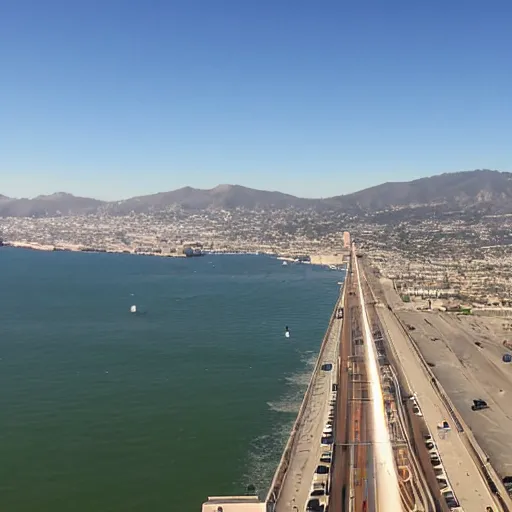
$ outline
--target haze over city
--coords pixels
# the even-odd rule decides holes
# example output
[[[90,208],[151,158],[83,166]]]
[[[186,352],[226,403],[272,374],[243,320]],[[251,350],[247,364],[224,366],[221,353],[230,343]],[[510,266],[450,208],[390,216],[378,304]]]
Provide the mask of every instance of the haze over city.
[[[75,2],[30,0],[5,4],[0,21],[0,44],[2,58],[0,148],[0,193],[12,197],[30,197],[62,190],[78,195],[110,200],[190,186],[209,189],[223,182],[286,192],[303,197],[322,197],[351,192],[386,181],[408,180],[437,173],[482,168],[512,170],[511,128],[512,106],[510,55],[512,5],[508,2],[455,1],[366,3],[273,1],[173,2]]]

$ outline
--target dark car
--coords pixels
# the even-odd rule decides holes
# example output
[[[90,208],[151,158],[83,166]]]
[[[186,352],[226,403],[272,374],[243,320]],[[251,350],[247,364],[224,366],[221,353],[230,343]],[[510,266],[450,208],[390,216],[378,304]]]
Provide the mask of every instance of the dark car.
[[[321,367],[322,370],[325,371],[331,371],[333,366],[332,363],[324,363]]]
[[[333,443],[333,436],[323,436],[321,440],[321,444],[326,445],[332,445]]]
[[[309,500],[306,507],[306,512],[324,512],[324,505],[320,503],[319,499],[314,498]]]
[[[486,401],[485,401],[481,399],[475,399],[474,401],[473,399],[473,404],[470,408],[474,411],[485,409],[489,407]]]
[[[320,474],[328,474],[329,472],[329,467],[324,465],[318,465],[315,471],[315,473]]]

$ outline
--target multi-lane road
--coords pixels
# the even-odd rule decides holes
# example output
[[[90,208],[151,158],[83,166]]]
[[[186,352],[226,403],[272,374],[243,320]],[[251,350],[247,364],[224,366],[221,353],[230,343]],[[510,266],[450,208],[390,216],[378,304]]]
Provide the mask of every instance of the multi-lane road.
[[[448,510],[472,512],[491,510],[497,512],[503,510],[490,490],[465,442],[455,427],[448,431],[439,429],[439,424],[450,419],[450,413],[434,388],[431,380],[399,321],[385,303],[378,303],[354,251],[345,281],[343,297],[335,308],[344,307],[343,321],[333,315],[301,412],[295,426],[281,479],[276,489],[272,510],[279,512],[325,511],[327,503],[329,512],[374,512],[382,510],[401,512]],[[442,461],[442,477],[438,477],[440,469],[431,467],[432,451],[421,432],[431,432],[438,459]],[[376,457],[383,438],[391,449],[377,459],[386,458],[386,467],[379,466]],[[333,446],[320,444],[329,423],[333,423]],[[313,482],[325,482],[318,494],[312,494]],[[333,455],[330,461],[320,462],[322,456],[332,449]],[[321,464],[328,468],[327,477],[316,471]],[[322,363],[332,363],[332,370],[322,371]],[[374,417],[380,411],[383,415],[377,425]],[[311,504],[318,495],[318,509]],[[414,409],[409,394],[414,394]],[[446,499],[453,492],[454,500]],[[383,490],[382,477],[387,482]],[[392,501],[382,502],[392,495]]]
[[[345,319],[340,348],[337,415],[336,420],[336,434],[332,482],[329,511],[338,512],[349,510],[360,511],[365,509],[373,510],[374,493],[373,464],[371,456],[369,421],[369,394],[360,325],[361,310],[356,293],[357,289],[355,281],[348,274],[345,284],[347,291],[345,306]]]

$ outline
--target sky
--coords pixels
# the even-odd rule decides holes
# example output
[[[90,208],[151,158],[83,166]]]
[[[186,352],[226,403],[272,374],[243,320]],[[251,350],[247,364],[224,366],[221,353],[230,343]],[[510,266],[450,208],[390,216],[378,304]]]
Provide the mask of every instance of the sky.
[[[511,0],[350,1],[338,0],[4,0],[0,11],[0,193],[12,197],[29,197],[61,191],[104,199],[117,199],[191,186],[210,189],[221,182],[286,192],[305,197],[324,197],[347,193],[388,181],[406,181],[429,175],[482,168],[512,171],[512,6]]]

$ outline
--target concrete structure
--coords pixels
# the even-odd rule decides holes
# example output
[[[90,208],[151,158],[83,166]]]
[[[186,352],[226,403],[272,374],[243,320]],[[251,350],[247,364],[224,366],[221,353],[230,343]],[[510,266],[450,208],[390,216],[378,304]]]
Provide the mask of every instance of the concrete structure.
[[[339,252],[341,253],[327,254],[310,254],[310,260],[311,264],[320,265],[340,265],[345,264],[347,260],[346,253]]]
[[[231,497],[209,497],[207,502],[202,505],[202,512],[266,512],[266,505],[256,497],[246,496],[233,496]]]
[[[346,230],[343,234],[343,241],[344,247],[350,249],[351,245],[351,237],[349,232],[347,231]]]

